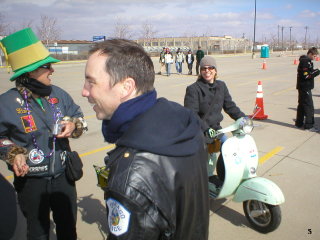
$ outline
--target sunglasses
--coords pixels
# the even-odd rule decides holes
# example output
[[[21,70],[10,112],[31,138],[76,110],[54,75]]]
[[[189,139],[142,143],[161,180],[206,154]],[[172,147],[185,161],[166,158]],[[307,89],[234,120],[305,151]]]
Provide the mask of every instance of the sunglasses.
[[[51,63],[47,63],[49,64],[45,64],[39,67],[39,68],[50,69],[51,69]]]
[[[206,71],[208,68],[208,70],[212,70],[216,68],[213,66],[209,66],[207,67],[201,67],[200,70],[202,71]]]

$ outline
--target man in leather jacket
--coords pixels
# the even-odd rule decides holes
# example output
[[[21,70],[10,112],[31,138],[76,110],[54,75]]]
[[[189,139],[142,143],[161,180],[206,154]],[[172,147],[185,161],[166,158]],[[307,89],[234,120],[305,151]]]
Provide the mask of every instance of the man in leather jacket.
[[[312,96],[312,91],[311,91],[314,87],[314,78],[320,74],[320,69],[314,69],[312,60],[319,54],[317,48],[313,47],[308,50],[307,55],[302,55],[299,59],[299,63],[297,71],[297,83],[296,87],[298,91],[298,103],[296,119],[295,124],[296,127],[300,128],[304,127],[304,129],[313,132],[318,132],[319,130],[314,127],[314,106]]]
[[[108,239],[156,240],[160,239],[203,240],[208,239],[209,209],[208,182],[206,166],[207,158],[203,137],[197,117],[189,110],[175,103],[162,98],[157,99],[156,92],[153,85],[155,77],[153,63],[141,46],[132,41],[121,39],[112,39],[96,44],[92,49],[86,66],[85,81],[82,94],[91,103],[98,119],[102,120],[102,132],[106,141],[116,145],[115,149],[111,151],[105,159],[106,167],[109,171],[108,185],[105,189],[105,197],[109,232]]]

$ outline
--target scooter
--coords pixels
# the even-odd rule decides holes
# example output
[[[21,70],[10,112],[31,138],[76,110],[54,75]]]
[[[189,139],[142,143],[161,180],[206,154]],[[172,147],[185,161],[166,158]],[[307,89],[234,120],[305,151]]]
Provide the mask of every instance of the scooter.
[[[246,217],[254,229],[262,233],[267,233],[276,230],[280,224],[281,220],[281,215],[280,204],[284,203],[285,199],[281,190],[276,184],[269,180],[261,177],[257,177],[258,157],[258,153],[254,138],[248,134],[253,130],[253,121],[249,118],[240,118],[233,124],[225,128],[216,131],[212,129],[210,135],[211,139],[217,139],[220,135],[231,132],[233,136],[229,138],[222,144],[220,157],[218,158],[218,152],[209,153],[208,167],[209,183],[209,196],[214,199],[220,199],[232,196],[232,201],[239,202],[243,202],[243,209]],[[219,166],[216,168],[217,163],[219,158],[223,161],[224,167],[223,171],[219,170]],[[223,177],[219,176],[219,172],[222,172]],[[216,169],[217,175],[213,175]]]

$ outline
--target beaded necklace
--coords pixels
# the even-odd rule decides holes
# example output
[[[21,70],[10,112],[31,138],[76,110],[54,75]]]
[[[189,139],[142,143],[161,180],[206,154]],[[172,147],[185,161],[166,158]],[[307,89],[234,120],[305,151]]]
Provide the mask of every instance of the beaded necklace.
[[[38,154],[40,154],[42,152],[39,147],[37,143],[36,138],[33,132],[33,130],[31,124],[30,125],[30,134],[31,134],[34,147],[37,149]],[[28,101],[28,98],[26,90],[24,90],[23,95],[24,93],[24,98],[26,106],[26,108],[28,116],[28,120],[31,121],[30,109]],[[48,102],[50,103],[53,113],[53,117],[55,124],[59,118],[56,117],[58,117],[56,111],[56,109],[54,105],[51,101]],[[53,139],[52,149],[48,155],[44,155],[43,157],[48,158],[50,158],[52,155],[54,151],[54,146],[56,141],[56,137],[54,134]]]

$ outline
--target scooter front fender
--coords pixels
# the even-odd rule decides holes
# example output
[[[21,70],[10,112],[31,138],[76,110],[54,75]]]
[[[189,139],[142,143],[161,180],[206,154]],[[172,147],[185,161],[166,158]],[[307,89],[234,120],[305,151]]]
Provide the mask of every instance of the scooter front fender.
[[[238,202],[243,202],[249,200],[255,200],[263,202],[272,205],[277,205],[281,204],[285,202],[285,199],[283,194],[280,188],[273,182],[267,179],[260,177],[254,177],[256,178],[251,178],[242,182],[236,191],[235,195],[234,196],[233,201]]]

